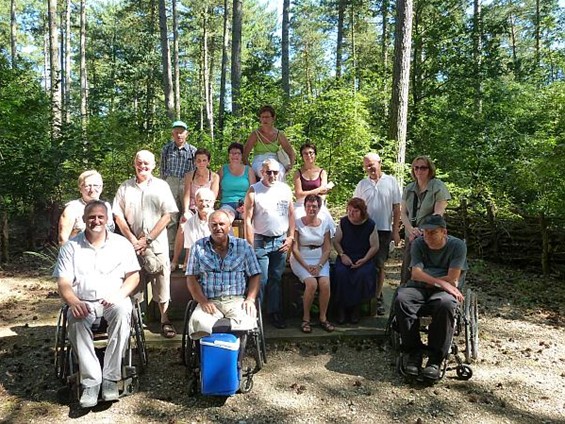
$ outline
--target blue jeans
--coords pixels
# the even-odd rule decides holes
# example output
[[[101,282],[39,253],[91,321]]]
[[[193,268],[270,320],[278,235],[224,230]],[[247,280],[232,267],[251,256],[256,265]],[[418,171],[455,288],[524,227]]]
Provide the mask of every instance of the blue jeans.
[[[286,265],[287,253],[279,250],[286,238],[286,234],[279,236],[264,236],[259,234],[255,234],[254,241],[254,249],[262,272],[261,277],[260,298],[262,303],[266,292],[267,300],[267,314],[282,313],[282,292],[281,285],[282,275]]]

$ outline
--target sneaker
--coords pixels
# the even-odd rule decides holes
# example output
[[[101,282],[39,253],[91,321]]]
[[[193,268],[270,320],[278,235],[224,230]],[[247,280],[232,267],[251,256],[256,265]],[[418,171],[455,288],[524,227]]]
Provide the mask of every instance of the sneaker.
[[[117,382],[109,380],[104,379],[102,385],[102,397],[104,401],[114,401],[119,399],[119,394]]]
[[[414,351],[416,352],[411,352],[407,354],[407,358],[404,367],[404,372],[408,375],[414,376],[418,376],[420,371],[422,360],[422,354],[418,351]]]
[[[426,366],[422,371],[422,376],[427,379],[434,380],[439,380],[440,376],[440,365],[436,363],[431,363],[429,360]]]
[[[100,389],[100,385],[97,385],[89,387],[84,387],[83,392],[79,401],[80,406],[83,408],[91,408],[97,405],[98,401],[98,396]]]

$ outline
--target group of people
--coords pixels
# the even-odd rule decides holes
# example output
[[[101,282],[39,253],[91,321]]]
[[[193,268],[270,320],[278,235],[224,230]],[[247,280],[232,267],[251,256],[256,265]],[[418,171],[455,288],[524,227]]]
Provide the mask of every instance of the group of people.
[[[294,165],[297,156],[285,135],[274,127],[275,113],[271,106],[259,110],[260,127],[251,134],[245,144],[233,143],[228,147],[228,162],[216,173],[210,169],[211,152],[187,143],[188,127],[183,121],[175,121],[172,126],[172,141],[163,148],[161,158],[161,179],[153,175],[156,163],[153,153],[142,149],[134,157],[135,176],[119,186],[112,205],[99,200],[103,187],[102,176],[95,171],[85,171],[79,178],[80,199],[68,203],[60,219],[59,232],[60,252],[54,273],[62,299],[69,305],[69,337],[78,353],[83,393],[80,402],[85,408],[96,404],[101,386],[104,400],[116,399],[120,352],[124,349],[131,313],[130,295],[136,291],[140,280],[151,284],[153,300],[159,305],[162,336],[172,338],[177,333],[168,316],[170,297],[170,273],[178,266],[183,247],[187,249],[184,263],[188,289],[199,305],[190,323],[190,336],[196,339],[211,333],[214,322],[221,317],[229,318],[234,329],[253,327],[257,308],[263,302],[271,323],[277,328],[287,327],[282,308],[281,278],[289,255],[291,269],[304,285],[302,332],[312,332],[311,307],[317,290],[319,294],[319,326],[330,333],[336,329],[327,316],[331,290],[337,310],[337,324],[359,322],[361,302],[377,297],[377,314],[385,314],[382,296],[384,268],[391,242],[399,244],[401,221],[405,227],[407,245],[402,275],[406,284],[400,289],[394,305],[408,357],[408,372],[420,372],[421,348],[415,324],[421,309],[429,304],[443,312],[434,315],[437,327],[430,330],[430,343],[438,348],[426,370],[431,373],[445,354],[446,327],[453,318],[454,305],[463,298],[456,285],[465,267],[465,246],[447,234],[442,216],[450,196],[444,184],[435,177],[435,169],[429,158],[422,156],[414,160],[411,171],[414,181],[401,192],[396,180],[382,171],[380,156],[374,152],[366,154],[362,161],[367,176],[359,182],[337,227],[325,205],[325,197],[333,186],[325,170],[316,165],[316,147],[308,142],[300,147],[302,166],[293,174],[294,193],[283,177]],[[96,363],[90,324],[102,316],[108,320],[110,345],[102,371]],[[232,227],[234,218],[243,219],[244,238],[234,237]],[[332,245],[337,254],[334,273],[330,282],[330,256]],[[278,150],[284,150],[290,163],[280,163]],[[114,222],[123,237],[113,234]],[[219,196],[220,209],[214,210],[214,203]],[[249,155],[253,150],[254,158],[250,167]]]

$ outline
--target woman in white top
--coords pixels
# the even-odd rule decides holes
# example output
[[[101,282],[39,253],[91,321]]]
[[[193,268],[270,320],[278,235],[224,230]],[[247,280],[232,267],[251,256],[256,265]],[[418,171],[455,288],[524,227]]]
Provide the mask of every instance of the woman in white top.
[[[327,320],[327,311],[330,297],[329,258],[331,246],[330,239],[330,230],[328,224],[317,216],[323,200],[317,195],[308,195],[305,199],[306,216],[296,220],[295,238],[290,263],[292,271],[305,285],[305,290],[303,298],[303,320],[300,329],[305,333],[311,333],[310,311],[316,291],[319,288],[319,317],[320,325],[324,330],[330,332],[336,328]]]
[[[82,197],[67,203],[59,220],[59,230],[58,239],[59,245],[63,245],[66,241],[85,229],[85,224],[83,220],[84,209],[86,204],[92,200],[98,200],[103,189],[103,182],[101,174],[95,170],[87,170],[80,174],[78,178],[78,186]],[[108,212],[108,216],[107,229],[113,232],[115,228],[110,204],[105,202]]]

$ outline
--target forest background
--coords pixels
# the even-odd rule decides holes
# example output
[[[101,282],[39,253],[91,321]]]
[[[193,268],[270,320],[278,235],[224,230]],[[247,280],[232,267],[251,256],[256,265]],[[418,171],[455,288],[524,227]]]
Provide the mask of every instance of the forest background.
[[[262,104],[272,104],[278,112],[276,125],[285,131],[295,149],[308,140],[318,145],[318,162],[337,185],[329,196],[329,204],[342,207],[363,175],[362,156],[371,149],[380,152],[385,170],[405,182],[409,181],[409,163],[417,154],[431,155],[454,198],[450,206],[465,204],[465,213],[522,223],[533,217],[549,228],[563,225],[565,134],[565,10],[558,0],[284,0],[267,2],[256,0],[58,0],[0,0],[0,165],[1,261],[6,262],[14,252],[37,249],[50,239],[61,205],[78,196],[76,178],[84,169],[100,170],[105,182],[103,197],[111,200],[119,184],[133,174],[132,159],[135,152],[144,147],[159,155],[163,145],[170,139],[170,122],[179,117],[190,125],[189,143],[211,149],[213,170],[227,161],[226,146],[233,141],[244,142],[257,123],[256,111]],[[556,260],[558,252],[547,233],[542,239]]]

